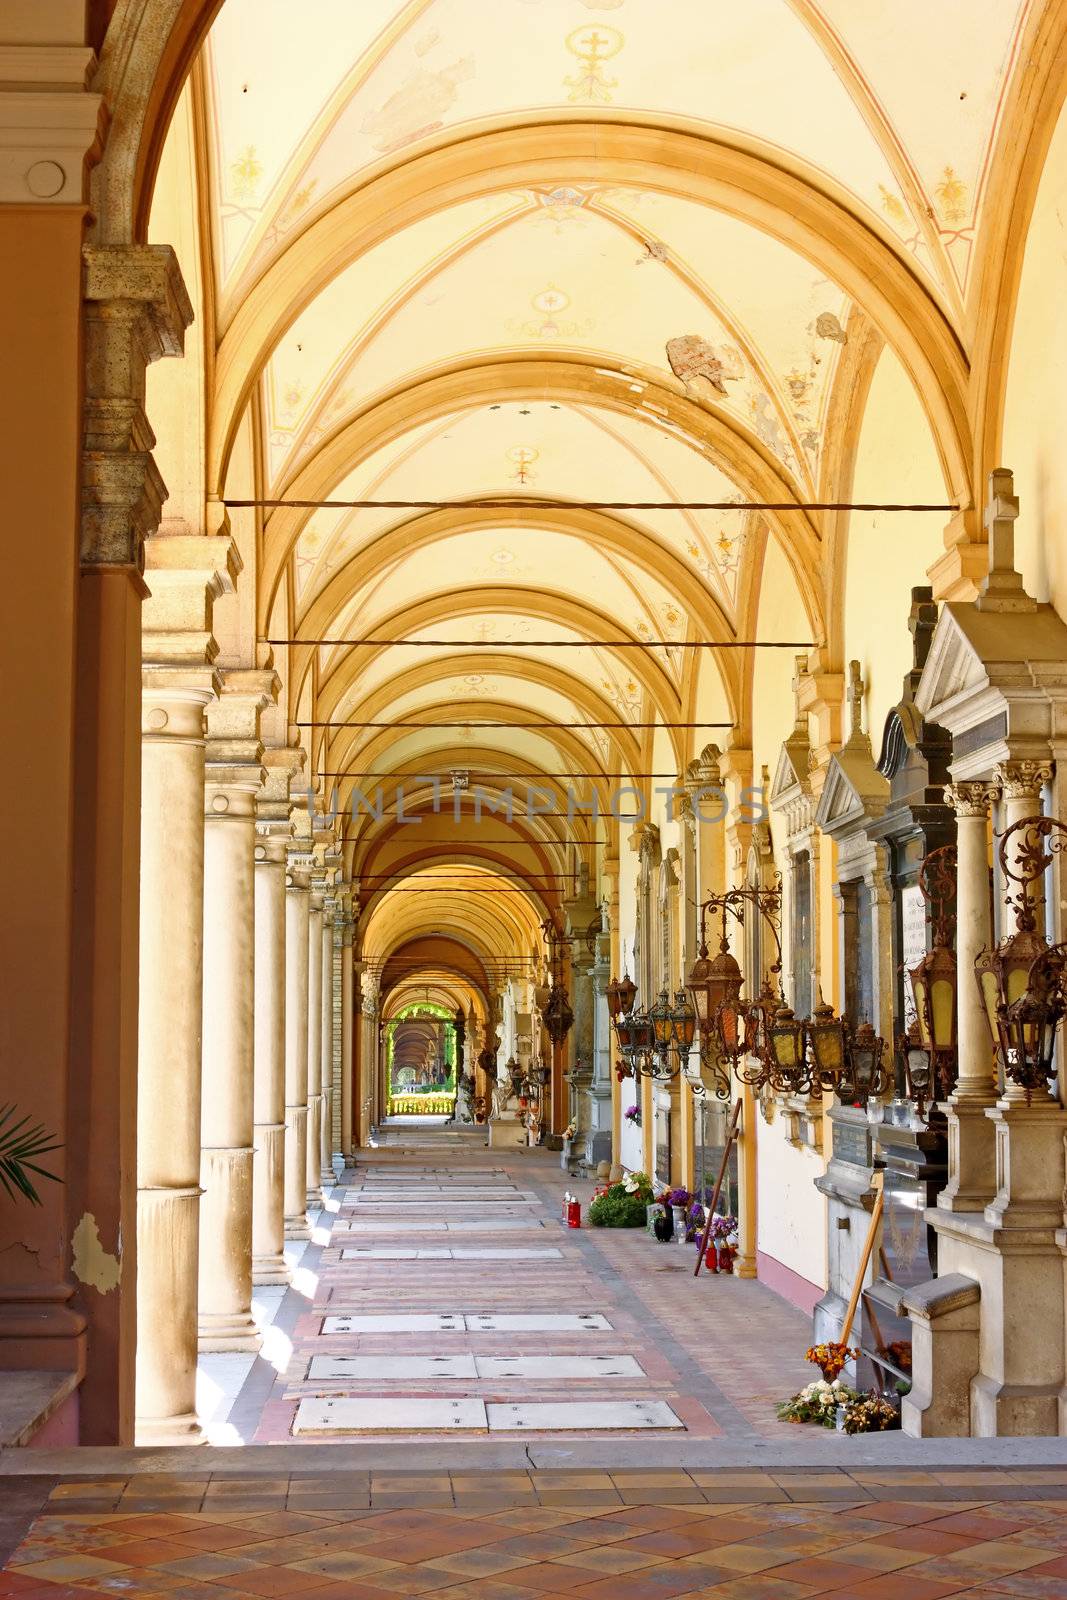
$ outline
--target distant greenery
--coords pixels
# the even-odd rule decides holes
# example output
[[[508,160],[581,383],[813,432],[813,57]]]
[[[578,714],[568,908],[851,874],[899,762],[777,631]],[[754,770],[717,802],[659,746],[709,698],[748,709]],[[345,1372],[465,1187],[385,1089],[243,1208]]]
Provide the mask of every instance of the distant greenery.
[[[57,1175],[37,1165],[37,1158],[63,1148],[41,1124],[29,1125],[28,1115],[15,1122],[16,1108],[13,1103],[0,1108],[0,1182],[10,1199],[26,1198],[33,1205],[42,1205],[41,1200],[30,1174],[57,1182],[61,1181]]]

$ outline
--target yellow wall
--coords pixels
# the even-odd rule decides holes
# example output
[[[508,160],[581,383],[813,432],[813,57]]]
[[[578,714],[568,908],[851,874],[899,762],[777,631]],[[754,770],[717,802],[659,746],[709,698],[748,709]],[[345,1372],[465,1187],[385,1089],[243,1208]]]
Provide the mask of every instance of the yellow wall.
[[[926,570],[942,552],[946,513],[857,513],[852,514],[845,565],[844,608],[845,661],[859,660],[866,687],[865,724],[877,759],[885,717],[900,695],[903,674],[912,666],[912,645],[907,623],[912,587],[926,582]],[[896,356],[887,346],[878,362],[860,432],[852,496],[855,502],[938,503],[948,499],[930,429],[910,379]]]
[[[1067,115],[1063,113],[1053,136],[1027,239],[1009,359],[1001,463],[1013,470],[1021,507],[1016,529],[1016,558],[1028,590],[1040,600],[1051,600],[1061,615],[1067,615],[1067,387],[1067,322],[1063,310],[1067,237]]]

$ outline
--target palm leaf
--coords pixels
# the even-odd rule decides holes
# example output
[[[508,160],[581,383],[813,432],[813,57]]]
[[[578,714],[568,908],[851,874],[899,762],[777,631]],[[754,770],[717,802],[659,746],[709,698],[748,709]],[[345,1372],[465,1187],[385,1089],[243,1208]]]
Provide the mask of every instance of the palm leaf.
[[[17,1107],[12,1103],[0,1108],[0,1183],[10,1199],[14,1200],[21,1196],[34,1205],[41,1205],[41,1200],[30,1174],[58,1182],[62,1181],[57,1175],[40,1166],[36,1159],[62,1148],[62,1144],[40,1124],[30,1125],[28,1115],[14,1121]]]

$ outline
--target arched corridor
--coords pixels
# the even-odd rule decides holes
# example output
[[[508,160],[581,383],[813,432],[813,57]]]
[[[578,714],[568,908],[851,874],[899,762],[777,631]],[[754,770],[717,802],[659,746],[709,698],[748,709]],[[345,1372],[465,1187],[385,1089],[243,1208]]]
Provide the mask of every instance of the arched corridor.
[[[27,1479],[9,1544],[48,1545],[48,1499],[91,1470],[135,1516],[164,1516],[136,1480],[159,1468],[189,1517],[209,1519],[214,1484],[336,1470],[445,1475],[445,1487],[380,1490],[459,1502],[463,1476],[505,1472],[548,1513],[537,1471],[588,1470],[610,1503],[660,1487],[706,1509],[725,1489],[693,1475],[732,1468],[746,1518],[816,1475],[860,1507],[883,1466],[896,1488],[963,1489],[937,1473],[1050,1469],[1067,1438],[1066,924],[1067,480],[1063,469],[1067,0],[719,0],[9,0],[0,7],[0,304],[4,305],[6,613],[0,651],[12,739],[0,1042],[0,1479]],[[789,1575],[704,1578],[691,1593],[889,1593],[890,1557],[870,1577],[819,1569],[814,1543]],[[250,1592],[366,1600],[357,1567],[251,1579]],[[937,1527],[915,1600],[957,1592],[937,1568],[977,1532]],[[520,1595],[488,1555],[455,1570],[497,1600]],[[623,1600],[688,1591],[630,1575]],[[685,1481],[616,1483],[618,1461]]]

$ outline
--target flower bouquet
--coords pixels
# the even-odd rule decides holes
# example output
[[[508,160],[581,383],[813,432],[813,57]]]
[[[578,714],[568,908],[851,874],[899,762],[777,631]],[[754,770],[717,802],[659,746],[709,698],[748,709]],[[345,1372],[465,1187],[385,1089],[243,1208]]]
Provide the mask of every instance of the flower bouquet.
[[[625,1119],[638,1127],[641,1127],[641,1108],[639,1104],[634,1104],[627,1108],[624,1114]]]
[[[825,1381],[832,1382],[837,1379],[848,1361],[860,1354],[858,1349],[841,1343],[825,1342],[809,1348],[806,1353],[805,1359],[819,1367]]]
[[[836,1428],[838,1408],[850,1406],[859,1399],[857,1393],[838,1379],[831,1382],[824,1379],[813,1381],[789,1400],[776,1406],[778,1419],[792,1423],[813,1423],[828,1428]]]
[[[900,1415],[895,1405],[873,1392],[856,1396],[844,1404],[841,1428],[847,1435],[899,1429],[901,1425]]]

